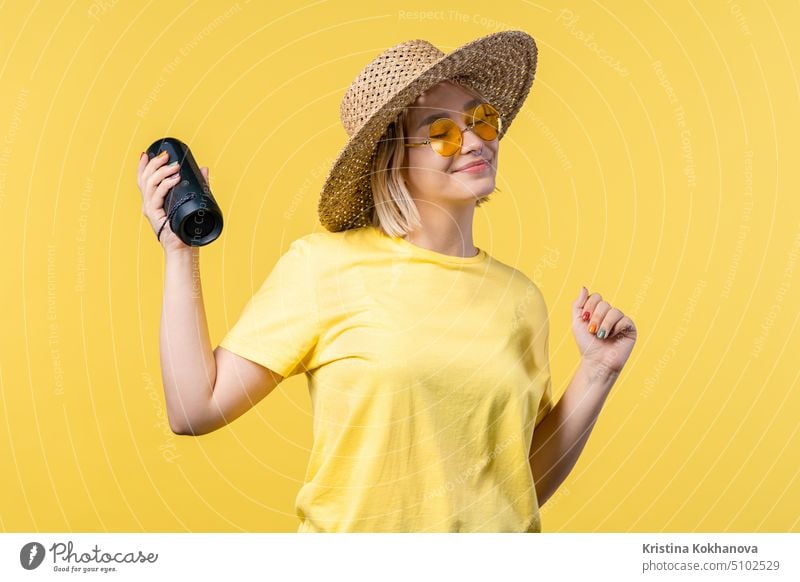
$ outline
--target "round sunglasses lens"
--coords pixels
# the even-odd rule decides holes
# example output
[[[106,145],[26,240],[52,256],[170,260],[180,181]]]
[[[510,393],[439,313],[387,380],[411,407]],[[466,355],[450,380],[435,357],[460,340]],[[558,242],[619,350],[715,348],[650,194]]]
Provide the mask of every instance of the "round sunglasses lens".
[[[454,155],[461,147],[461,132],[456,124],[451,119],[438,119],[430,126],[429,137],[433,150],[438,154],[447,157]]]
[[[490,104],[482,104],[475,109],[474,114],[474,131],[478,136],[487,141],[493,140],[497,137],[499,128],[499,114]]]

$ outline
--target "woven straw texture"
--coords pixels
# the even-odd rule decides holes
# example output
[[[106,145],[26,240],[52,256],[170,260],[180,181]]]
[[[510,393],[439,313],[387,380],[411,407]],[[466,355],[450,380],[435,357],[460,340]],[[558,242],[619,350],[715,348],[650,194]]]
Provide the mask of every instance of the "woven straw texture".
[[[404,42],[387,49],[365,67],[348,88],[341,103],[340,117],[349,139],[333,164],[324,183],[318,206],[319,222],[332,233],[368,225],[373,202],[370,184],[369,171],[376,144],[392,120],[422,93],[443,80],[456,79],[480,92],[498,111],[502,119],[502,129],[497,139],[502,139],[525,100],[533,83],[537,60],[537,49],[534,39],[524,31],[503,31],[482,37],[446,54],[427,41],[418,39]]]

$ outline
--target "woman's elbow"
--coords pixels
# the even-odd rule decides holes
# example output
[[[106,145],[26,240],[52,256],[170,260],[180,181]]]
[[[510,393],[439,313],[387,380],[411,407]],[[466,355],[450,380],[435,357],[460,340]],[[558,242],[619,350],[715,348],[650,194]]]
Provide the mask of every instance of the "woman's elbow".
[[[185,419],[179,421],[176,419],[170,418],[169,422],[171,431],[176,435],[183,436],[198,436],[206,434],[216,429],[213,427],[205,426],[204,423],[196,422],[192,422]]]

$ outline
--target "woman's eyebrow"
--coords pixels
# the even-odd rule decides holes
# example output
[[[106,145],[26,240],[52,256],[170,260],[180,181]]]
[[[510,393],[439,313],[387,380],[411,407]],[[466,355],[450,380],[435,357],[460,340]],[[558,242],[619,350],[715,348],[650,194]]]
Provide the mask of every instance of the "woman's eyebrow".
[[[416,129],[418,129],[434,121],[442,116],[442,113],[446,115],[450,112],[442,111],[437,111],[423,119],[419,124]],[[465,111],[471,107],[475,105],[479,104],[483,102],[483,100],[479,98],[475,98],[466,103],[464,107]]]

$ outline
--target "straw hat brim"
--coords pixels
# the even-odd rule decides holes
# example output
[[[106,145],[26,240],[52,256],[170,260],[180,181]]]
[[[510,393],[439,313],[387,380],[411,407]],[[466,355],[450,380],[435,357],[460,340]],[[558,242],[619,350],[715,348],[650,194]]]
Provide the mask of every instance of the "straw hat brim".
[[[386,98],[384,105],[373,114],[354,132],[333,163],[324,183],[319,199],[318,212],[321,224],[329,231],[336,232],[369,224],[373,204],[369,172],[371,160],[377,143],[392,120],[422,93],[444,80],[458,78],[481,93],[500,113],[503,125],[497,139],[502,139],[522,106],[531,88],[536,70],[537,48],[534,39],[524,31],[503,31],[485,36],[464,45],[443,56]]]

